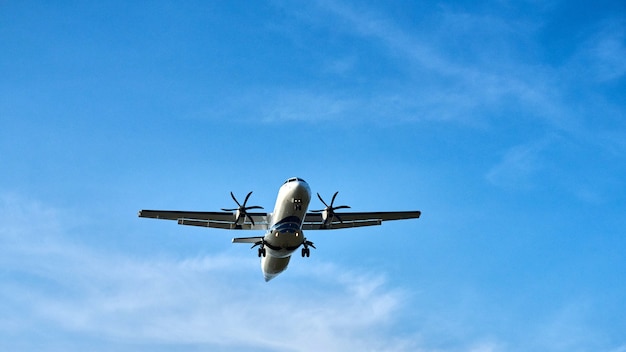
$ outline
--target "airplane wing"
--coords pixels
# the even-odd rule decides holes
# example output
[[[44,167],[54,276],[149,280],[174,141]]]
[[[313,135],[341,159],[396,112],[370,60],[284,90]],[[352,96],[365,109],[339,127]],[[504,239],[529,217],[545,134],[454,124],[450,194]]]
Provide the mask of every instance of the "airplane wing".
[[[338,229],[356,227],[380,225],[385,221],[419,218],[422,213],[419,211],[400,211],[396,212],[348,212],[336,213],[332,220],[325,222],[320,213],[307,212],[301,229],[306,230],[323,230]]]
[[[172,220],[176,220],[181,225],[186,225],[215,228],[234,230],[266,230],[269,226],[269,214],[257,212],[253,213],[247,213],[248,216],[243,223],[235,224],[236,218],[234,212],[208,212],[186,211],[150,210],[141,210],[138,215],[139,217]],[[248,217],[252,218],[253,224]]]

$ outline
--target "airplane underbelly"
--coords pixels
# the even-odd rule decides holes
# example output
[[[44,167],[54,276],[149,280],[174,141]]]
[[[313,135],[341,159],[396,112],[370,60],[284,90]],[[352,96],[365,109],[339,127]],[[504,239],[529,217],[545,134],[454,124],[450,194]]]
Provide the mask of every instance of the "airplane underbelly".
[[[261,261],[261,265],[264,276],[266,281],[270,280],[285,270],[287,267],[291,257],[289,256],[283,258],[279,258],[269,255],[265,256],[267,257],[262,257]]]
[[[290,256],[298,247],[302,245],[303,241],[303,236],[300,230],[296,232],[285,233],[277,232],[268,234],[265,239],[265,247],[269,255],[278,258],[284,258]]]

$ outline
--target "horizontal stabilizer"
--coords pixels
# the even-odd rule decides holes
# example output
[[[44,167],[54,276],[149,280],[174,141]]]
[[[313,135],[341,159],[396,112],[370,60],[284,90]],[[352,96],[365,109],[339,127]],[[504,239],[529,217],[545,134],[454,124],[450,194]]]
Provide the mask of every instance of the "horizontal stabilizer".
[[[263,237],[244,237],[242,238],[234,238],[232,239],[232,243],[251,243],[255,244],[262,241],[263,239]]]

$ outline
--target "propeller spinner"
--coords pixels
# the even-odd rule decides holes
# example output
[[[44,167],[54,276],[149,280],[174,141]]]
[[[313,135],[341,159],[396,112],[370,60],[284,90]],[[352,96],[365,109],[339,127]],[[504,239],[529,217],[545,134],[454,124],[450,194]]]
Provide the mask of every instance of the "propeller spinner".
[[[232,192],[230,194],[232,198],[238,206],[238,208],[226,209],[222,208],[223,211],[235,211],[235,224],[238,224],[242,219],[244,222],[247,217],[253,225],[255,225],[254,221],[251,216],[247,213],[248,210],[253,209],[264,209],[260,206],[251,206],[247,207],[246,205],[252,193],[252,191],[247,194],[244,201],[241,205]]]

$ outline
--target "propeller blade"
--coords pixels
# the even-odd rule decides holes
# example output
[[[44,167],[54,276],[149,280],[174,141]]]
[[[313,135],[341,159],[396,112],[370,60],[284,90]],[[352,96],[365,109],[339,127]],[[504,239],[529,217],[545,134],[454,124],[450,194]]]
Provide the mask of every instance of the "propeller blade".
[[[339,191],[335,192],[333,196],[331,201],[330,206],[332,209],[336,196],[337,198],[338,192]]]
[[[232,191],[231,190],[230,194],[232,198],[239,207],[241,207],[241,205],[238,201],[234,195]]]
[[[329,206],[326,204],[326,203],[322,198],[318,192],[317,195],[321,202],[327,207]]]
[[[251,192],[253,191],[249,192],[245,198],[243,205],[243,207],[245,207],[247,203],[248,200],[253,192]]]

